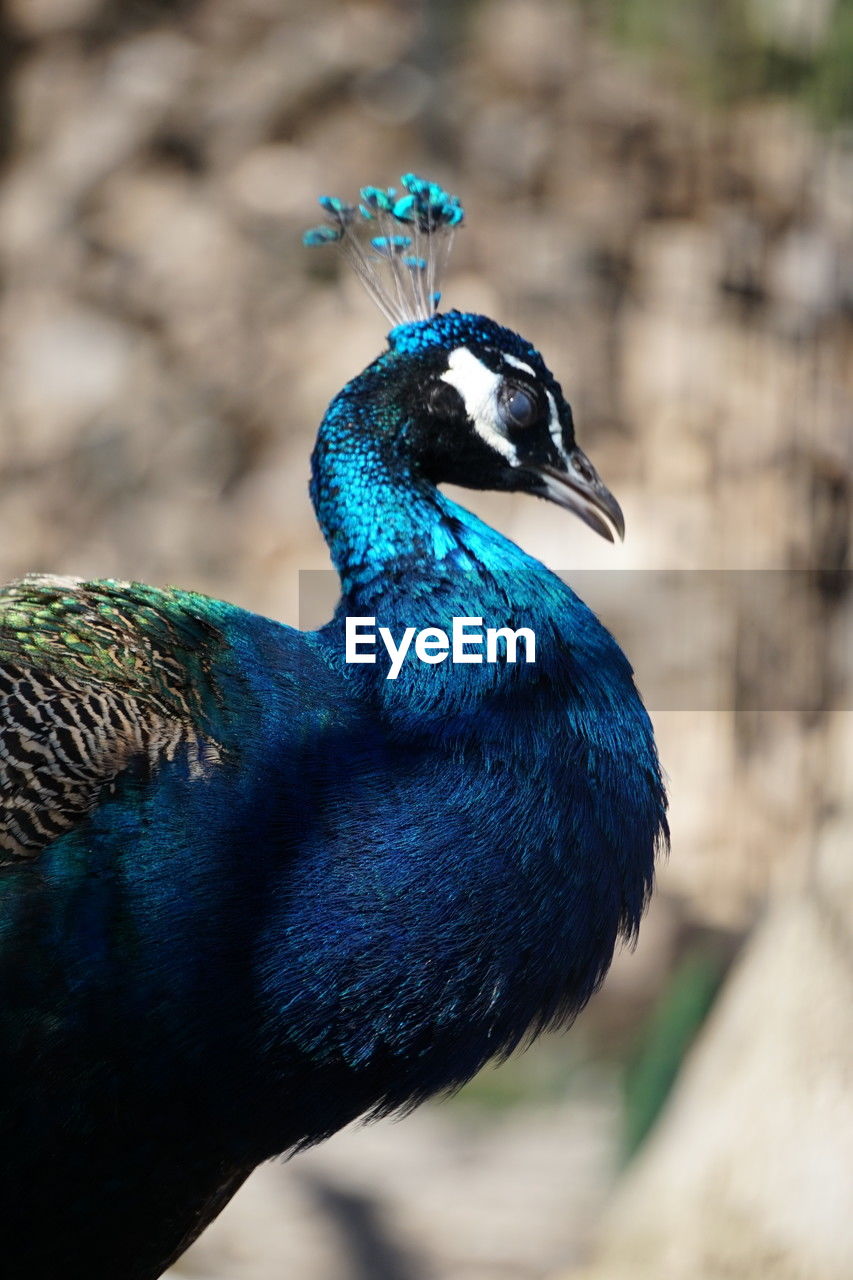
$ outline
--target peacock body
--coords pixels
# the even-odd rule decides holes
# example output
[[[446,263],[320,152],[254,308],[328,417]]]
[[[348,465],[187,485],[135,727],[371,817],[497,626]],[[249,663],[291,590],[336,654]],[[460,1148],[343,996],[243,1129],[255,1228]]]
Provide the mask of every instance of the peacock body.
[[[152,1280],[186,1247],[261,1160],[319,1141],[356,1117],[399,1111],[461,1083],[541,1029],[569,1021],[603,979],[619,936],[633,937],[651,888],[655,850],[666,837],[665,801],[650,724],[619,646],[564,582],[440,492],[439,482],[530,491],[570,507],[602,532],[621,525],[620,510],[576,445],[570,409],[536,349],[483,316],[436,312],[435,263],[462,211],[449,196],[409,176],[400,195],[365,189],[361,213],[327,200],[328,224],[311,239],[341,241],[394,322],[387,350],[334,398],[321,427],[312,463],[312,499],[342,584],[336,616],[317,632],[302,632],[192,592],[31,576],[0,594],[0,1230],[8,1275]],[[370,617],[396,635],[472,618],[536,634],[536,662],[403,661],[394,680],[380,648],[373,663],[346,661],[346,622]],[[368,217],[384,232],[364,251],[355,234]],[[391,288],[378,285],[374,257],[391,272]]]

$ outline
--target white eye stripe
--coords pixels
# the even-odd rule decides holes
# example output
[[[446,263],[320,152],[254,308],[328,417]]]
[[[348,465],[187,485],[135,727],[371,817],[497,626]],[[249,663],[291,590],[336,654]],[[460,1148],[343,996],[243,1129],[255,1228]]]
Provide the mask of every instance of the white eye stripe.
[[[560,455],[565,458],[566,454],[563,441],[562,428],[559,418],[555,401],[551,392],[546,390],[546,394],[549,406],[549,432],[554,443]]]
[[[501,358],[507,363],[514,367],[527,373],[531,378],[535,379],[536,375],[533,369],[527,364],[513,355],[505,352],[501,352]]]
[[[517,454],[513,445],[498,429],[497,399],[498,391],[503,382],[503,377],[489,369],[464,346],[451,351],[447,370],[440,378],[455,388],[462,397],[468,415],[482,440],[514,466],[518,464]]]

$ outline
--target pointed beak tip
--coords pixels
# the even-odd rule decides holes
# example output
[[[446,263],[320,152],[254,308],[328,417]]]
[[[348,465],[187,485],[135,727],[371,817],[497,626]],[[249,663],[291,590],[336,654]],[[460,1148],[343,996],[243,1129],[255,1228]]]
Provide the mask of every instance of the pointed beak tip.
[[[587,458],[577,448],[563,471],[548,465],[535,468],[536,473],[545,484],[542,495],[571,511],[598,534],[612,543],[624,542],[625,532],[625,521],[621,507],[613,495],[603,483]]]

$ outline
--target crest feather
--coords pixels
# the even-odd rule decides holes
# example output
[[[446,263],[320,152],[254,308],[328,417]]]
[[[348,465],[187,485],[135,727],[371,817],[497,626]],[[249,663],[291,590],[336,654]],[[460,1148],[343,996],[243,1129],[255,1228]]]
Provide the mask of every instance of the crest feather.
[[[393,326],[429,319],[436,313],[441,297],[438,284],[452,245],[455,230],[464,222],[464,210],[458,199],[439,186],[410,173],[401,176],[401,189],[363,187],[358,205],[349,204],[336,197],[323,196],[318,199],[327,221],[305,232],[302,240],[309,246],[337,243],[352,265],[373,300]]]

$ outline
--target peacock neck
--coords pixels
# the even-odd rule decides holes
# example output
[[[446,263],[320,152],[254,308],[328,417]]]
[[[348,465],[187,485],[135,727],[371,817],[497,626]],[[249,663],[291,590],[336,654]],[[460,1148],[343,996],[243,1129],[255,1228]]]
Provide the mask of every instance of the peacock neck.
[[[488,698],[499,688],[516,692],[533,685],[551,688],[553,709],[571,703],[571,714],[586,737],[599,738],[609,722],[595,715],[617,705],[622,720],[640,711],[629,665],[611,636],[570,588],[542,564],[438,490],[406,455],[406,424],[393,416],[393,404],[384,402],[381,363],[367,371],[336,398],[324,420],[312,461],[312,500],[341,580],[342,598],[335,618],[323,631],[327,651],[350,680],[378,681],[380,699],[407,717],[413,704],[445,711],[455,703]],[[344,662],[346,617],[367,616],[395,631],[438,627],[448,633],[454,618],[481,617],[483,629],[530,628],[536,637],[535,663],[461,665],[448,661],[437,667],[407,660],[395,680],[386,681],[387,662],[377,642],[377,663],[361,667]],[[365,420],[364,404],[371,404],[371,419]]]
[[[414,588],[418,581],[458,574],[471,586],[477,577],[514,572],[551,574],[514,544],[439,491],[407,453],[407,425],[383,399],[381,366],[373,366],[341,392],[331,405],[321,427],[312,460],[311,494],[316,514],[340,578],[345,599],[394,590],[396,585]],[[365,414],[364,403],[373,404],[369,417]]]
[[[434,487],[415,478],[405,465],[390,466],[379,442],[348,439],[338,436],[323,449],[320,441],[315,457],[312,491],[317,516],[345,594],[387,576],[390,568],[401,563],[415,565],[435,556],[445,523],[445,503]]]

